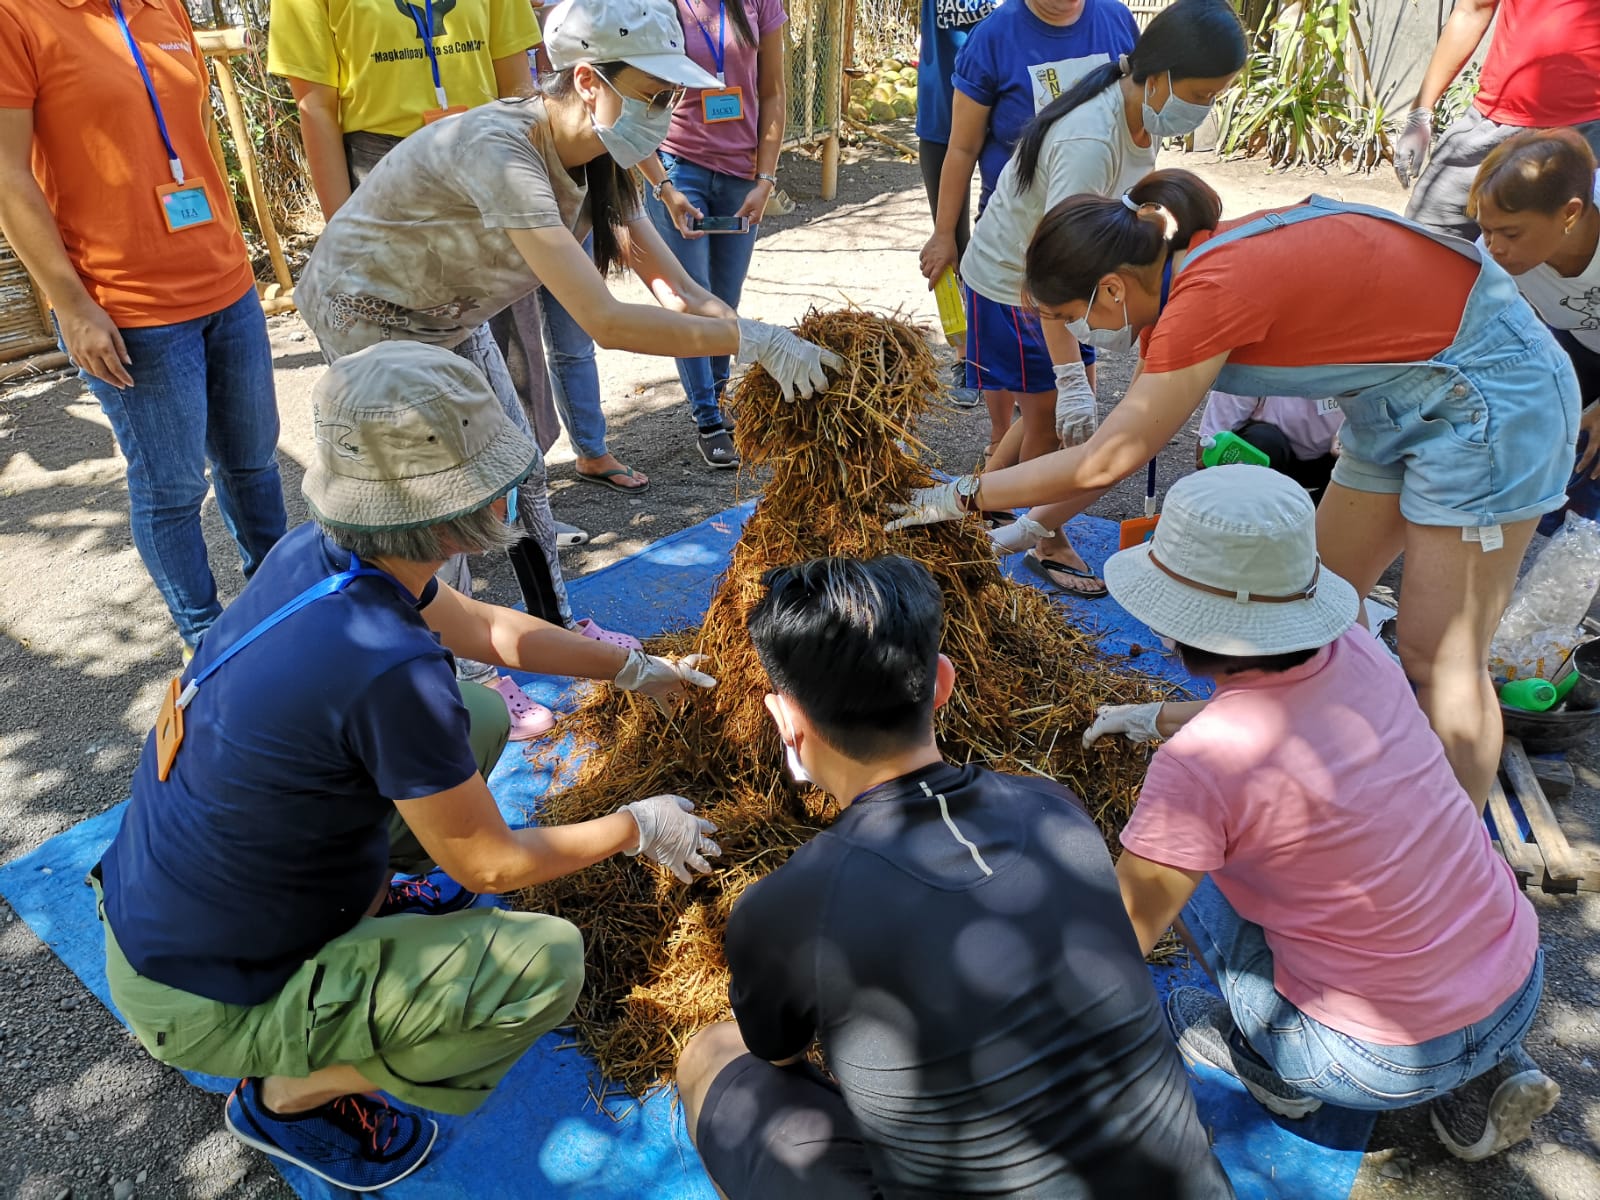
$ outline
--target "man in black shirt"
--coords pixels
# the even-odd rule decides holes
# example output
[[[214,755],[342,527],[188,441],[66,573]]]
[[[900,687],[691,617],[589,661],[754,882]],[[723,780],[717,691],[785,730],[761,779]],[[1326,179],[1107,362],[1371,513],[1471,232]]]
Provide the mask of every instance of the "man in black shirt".
[[[735,1022],[712,1026],[689,1042],[677,1068],[689,1128],[713,1181],[729,1200],[951,1198],[1226,1200],[1235,1194],[1213,1155],[1121,900],[1111,860],[1092,821],[1071,794],[1054,784],[944,763],[933,736],[932,713],[952,692],[955,670],[939,650],[942,598],[930,574],[906,558],[822,559],[770,572],[748,628],[774,688],[766,701],[797,779],[813,780],[845,809],[837,821],[739,899],[725,939]],[[815,1038],[838,1086],[802,1062]]]

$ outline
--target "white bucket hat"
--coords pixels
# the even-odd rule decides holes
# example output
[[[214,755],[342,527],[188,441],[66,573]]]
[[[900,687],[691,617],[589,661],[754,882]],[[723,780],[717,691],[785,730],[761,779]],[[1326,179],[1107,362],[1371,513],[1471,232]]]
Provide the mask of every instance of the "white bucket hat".
[[[1305,491],[1286,477],[1265,467],[1240,464],[1209,468],[1186,477],[1170,488],[1152,540],[1112,555],[1102,573],[1113,599],[1157,633],[1194,647],[1221,655],[1262,656],[1323,647],[1348,630],[1358,617],[1359,599],[1350,583],[1322,567],[1316,548],[1315,509]]]
[[[667,83],[693,88],[720,88],[722,83],[686,56],[684,34],[674,0],[566,0],[553,8],[544,22],[544,46],[552,67],[559,71],[584,63],[622,62]]]
[[[448,350],[420,342],[382,342],[335,361],[313,389],[314,454],[301,486],[314,516],[326,526],[365,532],[418,528],[444,522],[480,509],[518,485],[536,463],[538,451],[531,439],[508,419],[487,379],[472,363]]]

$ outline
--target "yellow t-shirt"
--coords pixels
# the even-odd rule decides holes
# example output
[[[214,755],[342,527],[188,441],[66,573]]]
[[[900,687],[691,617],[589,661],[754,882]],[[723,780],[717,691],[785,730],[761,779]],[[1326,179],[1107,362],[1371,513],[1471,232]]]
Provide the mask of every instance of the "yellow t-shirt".
[[[271,0],[268,36],[268,68],[271,73],[338,88],[342,129],[347,132],[363,131],[405,137],[419,129],[424,112],[438,108],[429,61],[418,29],[427,25],[421,0]],[[542,40],[530,0],[433,0],[434,51],[449,105],[475,107],[498,98],[492,61],[530,50]]]

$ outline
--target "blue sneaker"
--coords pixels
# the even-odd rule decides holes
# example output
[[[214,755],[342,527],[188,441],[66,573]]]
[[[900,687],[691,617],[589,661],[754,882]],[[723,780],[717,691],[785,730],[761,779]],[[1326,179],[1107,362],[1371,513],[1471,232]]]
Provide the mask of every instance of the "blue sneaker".
[[[477,893],[468,890],[441,871],[428,876],[410,877],[398,877],[391,881],[387,895],[374,916],[381,917],[400,914],[439,915],[460,911],[472,905],[478,897]]]
[[[348,1095],[306,1112],[283,1116],[269,1113],[260,1099],[260,1079],[243,1079],[229,1097],[225,1110],[225,1125],[236,1138],[266,1154],[287,1161],[339,1187],[356,1192],[372,1192],[390,1186],[414,1172],[425,1161],[437,1135],[437,1122],[368,1095]]]

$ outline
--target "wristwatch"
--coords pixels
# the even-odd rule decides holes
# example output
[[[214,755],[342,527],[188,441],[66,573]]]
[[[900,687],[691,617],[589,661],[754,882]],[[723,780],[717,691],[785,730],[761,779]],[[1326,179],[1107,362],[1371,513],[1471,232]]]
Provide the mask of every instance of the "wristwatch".
[[[662,192],[664,188],[672,184],[672,180],[668,177],[663,179],[660,183],[651,185],[651,192],[654,198],[660,203],[664,203]]]
[[[977,497],[981,484],[981,477],[975,474],[959,476],[954,482],[954,491],[960,505],[964,512],[971,513],[977,510],[978,501]]]
[[[758,181],[766,181],[770,183],[776,188],[778,181],[775,174],[765,173],[758,172],[754,178]]]

